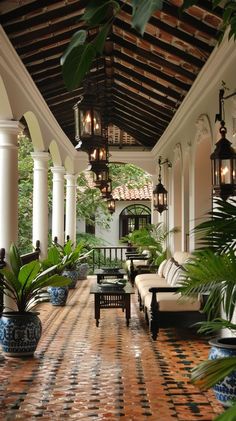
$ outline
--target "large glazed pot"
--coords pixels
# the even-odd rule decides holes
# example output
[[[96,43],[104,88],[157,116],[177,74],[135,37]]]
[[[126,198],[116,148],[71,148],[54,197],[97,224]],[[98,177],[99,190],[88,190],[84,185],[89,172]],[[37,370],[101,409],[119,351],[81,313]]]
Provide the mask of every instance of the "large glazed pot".
[[[67,300],[68,292],[68,287],[66,286],[64,287],[48,287],[48,292],[50,297],[50,301],[52,305],[57,306],[65,306]]]
[[[232,405],[232,401],[236,399],[236,370],[230,374],[223,379],[222,381],[217,383],[213,388],[213,390],[218,401],[225,407],[229,407]],[[236,337],[227,337],[225,338],[216,338],[210,341],[211,349],[209,355],[209,359],[212,360],[216,359],[221,358],[236,356]]]
[[[67,269],[62,272],[62,276],[64,276],[70,279],[71,281],[70,285],[69,286],[70,289],[72,289],[76,287],[76,285],[78,278],[78,271],[73,269],[74,270],[70,269],[72,270]]]
[[[42,325],[37,313],[31,312],[22,313],[16,312],[7,312],[2,314],[0,321],[0,342],[3,350],[6,355],[15,357],[28,356],[33,355],[38,343],[41,336],[42,330]]]

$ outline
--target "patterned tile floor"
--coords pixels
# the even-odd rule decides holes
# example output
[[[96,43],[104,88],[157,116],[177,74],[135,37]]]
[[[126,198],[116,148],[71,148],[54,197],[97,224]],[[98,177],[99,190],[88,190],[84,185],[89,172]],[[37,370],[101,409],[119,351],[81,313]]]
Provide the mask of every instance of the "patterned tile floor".
[[[19,420],[93,420],[166,421],[195,421],[199,420],[206,421],[213,420],[223,409],[215,400],[212,392],[200,393],[198,389],[189,383],[189,371],[197,363],[207,357],[209,347],[207,341],[193,335],[171,329],[161,330],[158,341],[154,342],[150,339],[143,317],[138,308],[137,296],[133,294],[131,308],[132,316],[129,328],[126,327],[124,315],[120,309],[101,310],[100,326],[96,327],[94,317],[94,296],[89,295],[90,285],[96,280],[91,277],[86,281],[80,281],[75,290],[71,290],[67,305],[59,308],[53,306],[49,303],[45,303],[40,306],[40,317],[43,323],[43,334],[34,357],[26,359],[14,358],[6,358],[0,353],[0,420],[8,421]]]

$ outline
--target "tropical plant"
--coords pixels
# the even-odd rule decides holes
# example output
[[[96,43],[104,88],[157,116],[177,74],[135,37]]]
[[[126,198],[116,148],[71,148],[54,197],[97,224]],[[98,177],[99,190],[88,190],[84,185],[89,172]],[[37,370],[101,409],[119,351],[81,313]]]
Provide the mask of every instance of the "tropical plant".
[[[225,328],[229,329],[236,334],[236,325],[232,321],[232,317],[235,309],[236,295],[236,260],[235,249],[236,227],[236,200],[231,200],[231,203],[219,200],[216,200],[214,210],[209,213],[210,219],[200,224],[196,227],[196,231],[202,233],[201,247],[193,253],[193,260],[184,265],[186,270],[182,286],[180,290],[183,295],[189,295],[207,293],[207,299],[203,311],[207,312],[208,318],[207,322],[202,322],[199,331],[206,333],[218,332]],[[192,380],[202,389],[206,389],[213,386],[220,381],[227,375],[236,370],[236,356],[214,360],[205,361],[193,369]],[[236,407],[235,405],[217,418],[217,421],[227,421],[236,419]],[[223,310],[224,317],[219,317],[219,309]]]
[[[176,231],[175,229],[168,232],[165,228],[163,222],[158,224],[148,224],[147,226],[128,234],[128,236],[123,237],[122,241],[125,241],[130,243],[138,248],[140,252],[145,251],[143,250],[148,250],[150,254],[149,261],[150,263],[158,266],[166,257],[166,240],[171,231],[172,233]]]
[[[16,245],[12,243],[9,250],[9,257],[11,268],[6,267],[0,270],[1,277],[0,282],[0,291],[3,293],[13,301],[17,308],[17,310],[13,309],[8,310],[24,313],[29,311],[39,303],[48,299],[45,293],[45,289],[49,286],[66,286],[70,283],[67,278],[62,276],[57,273],[57,265],[52,265],[44,271],[42,265],[37,259],[25,265],[22,265],[19,251]]]
[[[57,265],[57,270],[60,274],[65,268],[70,270],[75,269],[79,261],[83,261],[90,253],[92,251],[88,251],[86,247],[86,243],[84,241],[80,241],[74,249],[73,244],[70,239],[64,246],[57,244],[52,245],[49,249],[47,258],[42,262],[43,268],[47,268],[53,265]]]

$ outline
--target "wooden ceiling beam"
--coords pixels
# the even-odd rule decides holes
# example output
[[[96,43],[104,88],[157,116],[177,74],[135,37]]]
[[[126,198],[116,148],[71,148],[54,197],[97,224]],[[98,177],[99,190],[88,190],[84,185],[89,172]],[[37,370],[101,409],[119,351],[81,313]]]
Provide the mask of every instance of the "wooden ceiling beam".
[[[182,50],[149,34],[145,32],[143,35],[143,37],[136,32],[135,30],[130,27],[130,25],[123,20],[117,18],[114,22],[114,27],[117,27],[122,30],[135,37],[141,41],[145,41],[154,46],[168,53],[169,54],[179,58],[184,61],[200,69],[204,65],[204,61],[193,55],[185,52]]]
[[[130,103],[139,108],[145,108],[146,113],[147,112],[154,118],[155,118],[157,114],[160,118],[167,122],[169,122],[173,115],[173,112],[171,112],[163,107],[162,107],[150,102],[150,101],[143,97],[140,97],[139,95],[129,91],[126,89],[121,89],[124,87],[119,86],[117,90],[116,84],[113,89],[113,97],[116,98],[120,98],[128,103]]]
[[[155,67],[151,66],[147,63],[142,62],[136,58],[134,58],[131,54],[129,55],[117,50],[114,50],[113,53],[114,58],[117,59],[121,60],[136,68],[142,69],[145,72],[152,74],[156,77],[169,83],[187,92],[190,89],[191,85],[175,78],[175,77],[171,76]]]
[[[36,13],[38,11],[37,15],[32,16],[32,12],[28,16],[21,13],[21,8],[18,8],[18,21],[13,23],[12,24],[7,15],[8,14],[1,15],[1,23],[7,28],[7,32],[14,33],[20,33],[20,31],[28,31],[28,29],[37,26],[37,25],[42,26],[42,24],[48,24],[48,22],[53,22],[57,19],[64,19],[71,14],[79,15],[77,14],[86,6],[87,2],[86,0],[79,0],[72,3],[68,3],[59,1],[59,7],[48,10],[40,7],[41,0],[34,2],[36,6],[34,12]],[[22,20],[22,16],[26,17]]]
[[[154,137],[163,133],[164,132],[160,130],[157,126],[154,131],[150,129],[141,121],[140,120],[130,116],[131,115],[127,114],[121,109],[114,108],[113,112],[111,114],[111,118],[114,116],[121,119],[125,121],[132,127],[149,137]]]
[[[135,104],[139,107],[145,107],[145,110],[152,114],[157,115],[155,114],[160,114],[162,118],[169,122],[172,117],[173,117],[173,112],[166,108],[160,105],[155,103],[149,99],[146,98],[132,91],[131,91],[120,85],[114,84],[113,91],[115,96],[121,97],[121,98],[131,102]]]
[[[145,107],[137,107],[130,103],[130,101],[125,101],[117,97],[114,97],[113,100],[114,105],[122,106],[125,109],[129,110],[140,118],[140,114],[142,116],[142,120],[152,125],[152,126],[157,124],[165,129],[167,127],[168,123],[165,121],[157,117],[152,116],[145,111]]]
[[[171,62],[169,62],[163,58],[152,52],[147,51],[133,43],[123,39],[119,36],[113,33],[111,36],[114,43],[114,52],[116,49],[116,44],[122,48],[132,53],[132,57],[134,55],[138,56],[142,58],[153,65],[157,65],[158,68],[169,69],[177,75],[180,75],[189,80],[192,81],[195,79],[195,75],[191,72]]]
[[[148,23],[163,31],[184,42],[205,52],[209,55],[212,51],[212,47],[208,44],[200,39],[197,38],[190,35],[179,28],[170,25],[156,16],[151,16]],[[127,4],[123,4],[122,6],[122,10],[123,10],[130,15],[132,14],[132,8]],[[182,14],[178,13],[178,20],[182,21],[181,20],[181,15]],[[199,26],[199,22],[195,19],[194,23]],[[204,27],[204,30],[209,30]],[[188,19],[187,15],[185,18]],[[206,23],[204,25],[207,27]],[[176,7],[174,6],[172,5],[172,7]]]
[[[133,69],[131,69],[120,64],[121,63],[114,62],[113,67],[124,75],[125,74],[129,76],[130,78],[138,80],[141,84],[142,85],[143,84],[147,85],[151,88],[162,93],[168,97],[172,98],[178,101],[182,98],[182,94],[177,91],[173,90],[173,89],[155,81],[146,76],[144,76]],[[114,74],[114,78],[116,78],[116,71]]]
[[[174,109],[175,109],[177,104],[176,100],[175,102],[167,98],[165,97],[167,96],[157,94],[157,93],[152,90],[145,87],[133,81],[126,77],[116,73],[114,76],[114,80],[116,80],[124,84],[128,90],[130,87],[134,89],[138,92],[142,94],[142,93],[153,99],[158,101],[162,104],[164,104],[173,110]]]

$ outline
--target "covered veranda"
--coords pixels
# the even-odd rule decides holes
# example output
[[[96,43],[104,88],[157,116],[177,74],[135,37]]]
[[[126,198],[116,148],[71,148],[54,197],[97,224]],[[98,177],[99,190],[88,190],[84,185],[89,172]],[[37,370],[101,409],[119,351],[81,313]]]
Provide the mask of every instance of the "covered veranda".
[[[160,421],[177,420],[212,420],[223,410],[216,402],[211,392],[201,393],[188,381],[190,368],[208,355],[207,339],[170,328],[161,330],[159,338],[155,343],[150,339],[143,317],[139,311],[136,296],[132,297],[132,317],[128,330],[119,309],[103,314],[100,326],[96,328],[93,313],[93,298],[88,294],[93,277],[79,284],[75,291],[71,291],[68,305],[62,309],[54,309],[48,304],[42,304],[39,310],[42,318],[44,332],[34,359],[29,360],[7,359],[1,355],[1,393],[0,416],[2,420],[27,419],[62,419],[67,416],[72,419],[116,419],[139,420],[151,419]],[[47,256],[48,242],[48,170],[53,172],[53,187],[52,238],[56,236],[61,245],[68,236],[74,241],[76,237],[76,176],[88,166],[87,154],[75,150],[69,130],[66,135],[59,124],[63,117],[58,110],[56,119],[23,63],[5,31],[1,25],[0,32],[0,216],[1,223],[0,247],[5,249],[7,262],[10,244],[18,240],[18,155],[17,148],[22,116],[26,122],[34,148],[32,155],[34,164],[33,219],[32,246],[40,240],[41,258]],[[194,235],[189,235],[196,224],[212,207],[212,188],[210,156],[219,137],[219,122],[214,121],[218,109],[218,94],[223,81],[230,91],[235,90],[235,77],[236,57],[234,41],[226,36],[220,45],[211,44],[213,52],[202,54],[203,67],[195,71],[195,78],[187,94],[177,98],[178,106],[166,127],[156,135],[154,145],[143,134],[146,144],[136,149],[113,148],[111,160],[136,164],[153,176],[154,186],[157,181],[159,155],[171,162],[171,167],[164,166],[162,172],[163,182],[168,191],[168,211],[161,215],[152,210],[152,222],[164,221],[168,229],[179,226],[179,234],[170,239],[169,246],[170,252],[195,250],[196,242]],[[225,119],[229,138],[233,142],[235,131],[236,105],[233,97],[225,105]],[[130,127],[118,118],[112,120],[128,131]],[[54,164],[49,168],[49,158]],[[131,126],[130,133],[135,134]],[[156,92],[157,84],[152,89]]]

